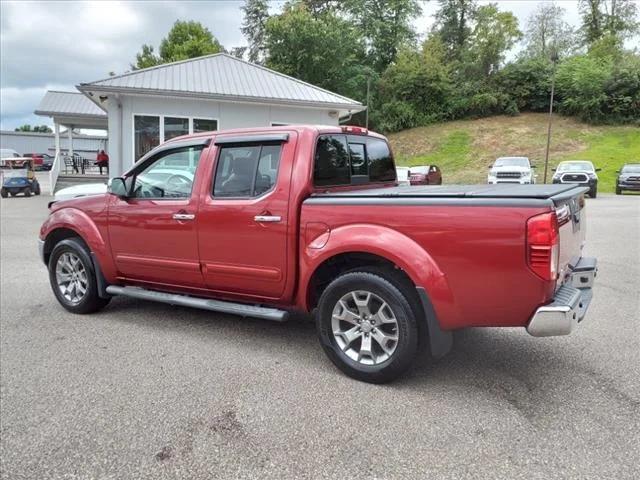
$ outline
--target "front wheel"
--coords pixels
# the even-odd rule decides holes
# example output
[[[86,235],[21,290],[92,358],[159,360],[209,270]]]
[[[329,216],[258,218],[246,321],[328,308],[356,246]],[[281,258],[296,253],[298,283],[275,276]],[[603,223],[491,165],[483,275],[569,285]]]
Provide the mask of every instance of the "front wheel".
[[[81,240],[74,238],[70,238],[61,241],[54,247],[49,260],[49,275],[51,287],[59,303],[67,310],[73,313],[84,314],[98,311],[108,304],[110,299],[99,298],[95,271],[87,249]]]
[[[31,195],[31,189],[29,187],[25,187],[27,188],[24,188],[23,193],[25,197],[30,197]]]
[[[617,186],[615,191],[616,195],[621,195],[622,191],[622,189],[618,187]]]
[[[404,291],[406,287],[396,282],[392,283],[392,275],[388,279],[374,273],[355,271],[343,275],[334,280],[324,291],[320,300],[317,313],[317,324],[320,341],[325,352],[334,364],[345,373],[355,379],[371,383],[384,383],[393,380],[405,372],[413,361],[417,352],[419,334],[417,321],[408,300],[410,293]]]
[[[6,189],[5,188],[1,188],[0,191],[0,195],[2,198],[6,198],[8,197],[8,193]]]
[[[589,195],[592,198],[596,198],[597,196],[597,187],[595,187],[590,190]]]
[[[41,193],[41,191],[39,183],[36,183],[34,186],[34,191],[35,195],[40,195]]]

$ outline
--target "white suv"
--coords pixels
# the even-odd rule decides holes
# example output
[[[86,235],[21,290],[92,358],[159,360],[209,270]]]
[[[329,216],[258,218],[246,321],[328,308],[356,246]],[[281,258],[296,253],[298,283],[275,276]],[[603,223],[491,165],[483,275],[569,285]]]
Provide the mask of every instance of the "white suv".
[[[488,184],[508,183],[515,184],[531,184],[535,183],[535,176],[533,173],[533,167],[527,157],[499,157],[490,168],[487,180]]]

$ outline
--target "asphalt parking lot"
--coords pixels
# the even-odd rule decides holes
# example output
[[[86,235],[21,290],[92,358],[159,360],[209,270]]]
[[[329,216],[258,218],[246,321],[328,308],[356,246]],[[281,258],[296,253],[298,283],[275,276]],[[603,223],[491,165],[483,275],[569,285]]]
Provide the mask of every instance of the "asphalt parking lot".
[[[566,338],[535,339],[520,329],[472,329],[456,333],[453,352],[435,364],[423,358],[407,376],[390,385],[378,386],[356,382],[339,373],[322,353],[312,323],[300,319],[283,325],[116,297],[104,311],[90,316],[73,316],[59,306],[50,291],[47,274],[37,255],[37,231],[46,214],[47,196],[6,199],[1,202],[0,449],[2,479],[308,478],[449,479],[476,478],[534,479],[571,478],[638,479],[640,443],[640,196],[603,195],[588,202],[588,254],[598,257],[600,270],[589,315],[577,333]]]

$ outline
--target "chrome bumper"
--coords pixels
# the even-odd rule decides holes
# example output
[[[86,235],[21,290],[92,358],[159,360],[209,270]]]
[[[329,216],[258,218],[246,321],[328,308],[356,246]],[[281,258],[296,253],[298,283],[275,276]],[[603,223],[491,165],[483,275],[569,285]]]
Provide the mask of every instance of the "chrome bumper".
[[[597,262],[595,258],[581,258],[576,265],[570,265],[571,272],[565,282],[555,293],[553,301],[549,304],[538,308],[527,326],[527,332],[533,336],[540,337],[566,335],[570,334],[584,318],[592,298],[592,289],[597,272]]]

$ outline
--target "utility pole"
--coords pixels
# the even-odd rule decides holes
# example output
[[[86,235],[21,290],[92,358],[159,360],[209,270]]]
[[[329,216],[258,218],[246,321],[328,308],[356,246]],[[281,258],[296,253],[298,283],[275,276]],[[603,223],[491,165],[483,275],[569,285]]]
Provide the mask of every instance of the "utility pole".
[[[543,183],[547,182],[548,165],[551,135],[552,123],[554,93],[555,89],[555,82],[556,66],[558,59],[558,55],[554,48],[551,57],[551,61],[553,62],[552,81],[550,99],[550,103],[548,123],[547,141],[546,148],[545,160],[544,177]]]
[[[369,129],[369,117],[370,97],[370,75],[367,79],[367,85],[366,102],[365,123],[365,128]]]

